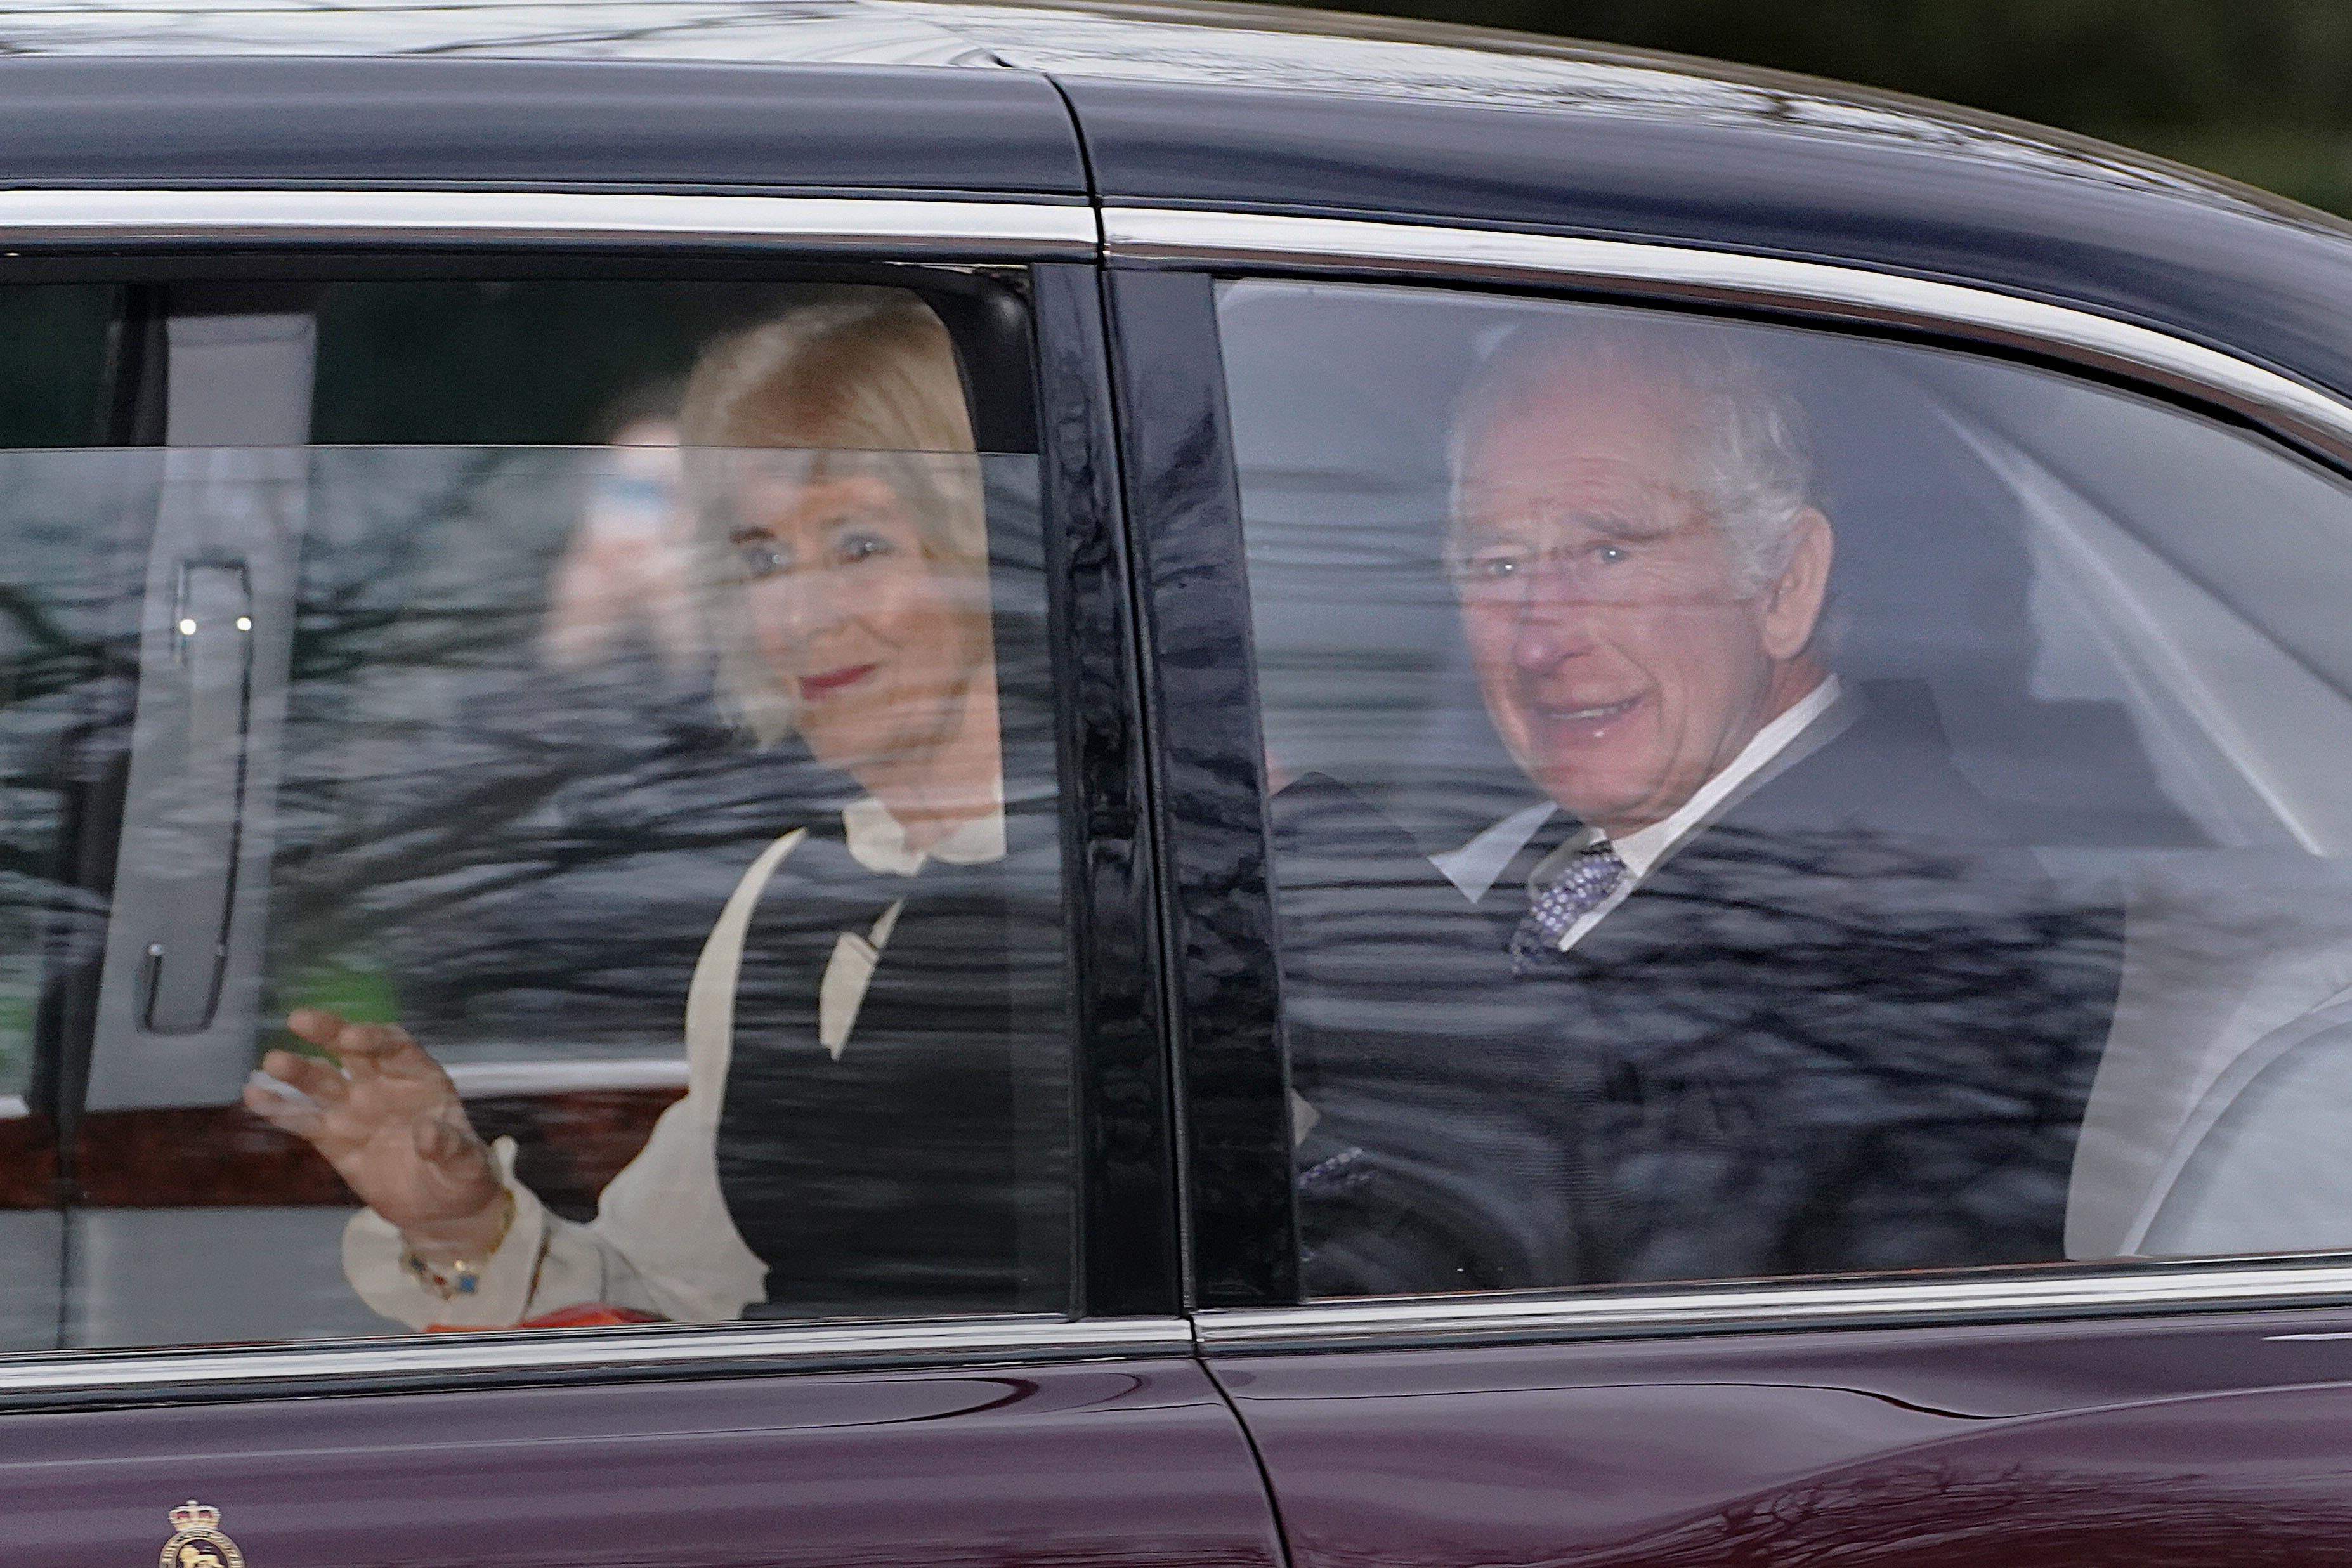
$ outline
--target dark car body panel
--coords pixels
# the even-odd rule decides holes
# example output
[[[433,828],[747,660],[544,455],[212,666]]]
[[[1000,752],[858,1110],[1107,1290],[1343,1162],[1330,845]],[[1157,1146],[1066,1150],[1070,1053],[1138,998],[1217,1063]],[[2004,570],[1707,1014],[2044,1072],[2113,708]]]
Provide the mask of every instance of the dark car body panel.
[[[1693,123],[1517,107],[1489,108],[1182,84],[1070,80],[1105,204],[1231,206],[1532,229],[1851,262],[1923,277],[1968,280],[2081,306],[2221,344],[2332,388],[2352,388],[2352,347],[2341,310],[2352,274],[2342,237],[2188,185],[2163,189],[2083,160],[2022,165],[1990,148],[1845,139],[1755,119]]]
[[[1090,5],[966,23],[943,5],[926,12],[1008,62],[1053,76],[1077,111],[1101,201],[1353,216],[1538,230],[1834,260],[2063,300],[2221,345],[2323,385],[2352,389],[2352,339],[2339,306],[2352,277],[2342,222],[2212,176],[2064,133],[1896,95],[1746,68],[1505,35],[1355,18],[1309,18],[1263,7]],[[1304,26],[1327,24],[1342,37],[1308,37]]]
[[[815,189],[881,188],[926,193],[1004,193],[1084,197],[1086,174],[1068,114],[1049,82],[1022,71],[810,65],[770,68],[704,63],[630,64],[512,59],[252,58],[101,59],[39,57],[0,60],[0,185],[561,185],[577,188]]]
[[[61,1568],[147,1562],[170,1531],[164,1510],[191,1496],[213,1507],[254,1568],[345,1568],[388,1563],[764,1565],[768,1563],[1076,1562],[1139,1568],[1213,1562],[1245,1568],[1280,1563],[1254,1464],[1233,1417],[1195,1363],[1161,1361],[887,1373],[255,1403],[165,1410],[13,1415],[0,1433],[0,1536],[15,1554]]]
[[[2352,1508],[2342,1484],[2341,1415],[2352,1371],[2352,1342],[2323,1336],[2340,1318],[2311,1314],[1709,1338],[1666,1345],[1618,1342],[1231,1357],[1219,1364],[1274,1476],[1297,1568],[1369,1563],[1401,1568],[1486,1561],[1633,1565],[1821,1561],[1931,1565],[2342,1562]]]

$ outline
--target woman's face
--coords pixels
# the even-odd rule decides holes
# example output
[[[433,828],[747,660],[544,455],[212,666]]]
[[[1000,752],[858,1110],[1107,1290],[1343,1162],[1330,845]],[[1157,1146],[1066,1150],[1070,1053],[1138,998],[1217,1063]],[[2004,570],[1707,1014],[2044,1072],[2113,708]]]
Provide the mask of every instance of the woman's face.
[[[975,682],[993,680],[985,569],[940,561],[928,552],[907,501],[887,479],[835,465],[802,482],[773,480],[746,485],[734,545],[754,645],[773,678],[797,699],[799,727],[818,760],[872,784],[877,775],[920,769],[943,752],[961,731]]]

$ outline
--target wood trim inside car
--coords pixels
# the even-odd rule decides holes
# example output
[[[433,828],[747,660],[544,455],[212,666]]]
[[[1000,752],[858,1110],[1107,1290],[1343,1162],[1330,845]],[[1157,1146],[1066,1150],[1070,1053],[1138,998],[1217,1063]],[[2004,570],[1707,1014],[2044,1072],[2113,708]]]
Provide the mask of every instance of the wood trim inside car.
[[[71,1201],[77,1208],[310,1207],[358,1208],[359,1200],[310,1145],[235,1104],[87,1112],[76,1124]],[[505,1093],[467,1097],[467,1114],[485,1138],[515,1137],[519,1147],[518,1173],[555,1214],[581,1221],[593,1216],[600,1191],[642,1148],[656,1118],[683,1093],[683,1086],[576,1088],[538,1094]],[[52,1127],[47,1117],[29,1115],[0,1121],[0,1211],[50,1209],[59,1199]]]

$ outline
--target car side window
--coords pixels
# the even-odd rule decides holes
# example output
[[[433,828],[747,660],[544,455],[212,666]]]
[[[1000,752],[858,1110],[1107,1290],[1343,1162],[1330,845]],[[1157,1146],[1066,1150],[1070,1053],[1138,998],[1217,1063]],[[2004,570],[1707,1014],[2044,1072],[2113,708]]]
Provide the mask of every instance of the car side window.
[[[991,388],[1026,385],[1029,348],[1018,279],[944,272],[909,284],[522,280],[181,287],[150,290],[168,358],[148,447],[106,455],[152,469],[122,674],[128,714],[110,891],[83,986],[89,1024],[56,1045],[81,1076],[62,1344],[143,1345],[554,1324],[1068,1310],[1073,1204],[1071,1048],[1034,441]],[[57,503],[87,518],[120,502],[86,487]]]
[[[1244,509],[1265,747],[1304,1288],[1312,1296],[1717,1279],[2352,1247],[2352,1161],[2340,1153],[2352,980],[2352,801],[2339,760],[2352,742],[2352,644],[2343,630],[2352,499],[2340,477],[2243,430],[2148,395],[1964,353],[1655,310],[1403,287],[1244,280],[1221,285],[1220,315]]]

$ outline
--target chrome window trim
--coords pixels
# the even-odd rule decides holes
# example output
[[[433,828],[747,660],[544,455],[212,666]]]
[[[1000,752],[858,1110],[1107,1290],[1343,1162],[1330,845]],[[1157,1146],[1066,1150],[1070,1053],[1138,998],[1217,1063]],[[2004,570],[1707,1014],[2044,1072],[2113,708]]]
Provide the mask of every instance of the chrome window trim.
[[[945,245],[971,259],[1093,258],[1099,251],[1098,222],[1091,206],[1028,200],[951,200],[887,197],[482,191],[197,189],[0,190],[0,250],[66,245],[145,243],[545,244],[719,243],[747,246],[849,247],[871,251],[935,250]]]
[[[243,1347],[36,1352],[0,1359],[0,1407],[148,1405],[198,1399],[302,1396],[324,1393],[468,1388],[501,1384],[764,1374],[934,1366],[945,1368],[1192,1355],[1194,1346],[1189,1323],[1177,1318],[1076,1320],[1026,1316],[845,1323],[670,1325],[620,1329],[516,1331]]]
[[[2126,1269],[2051,1269],[1932,1279],[1852,1279],[1634,1288],[1571,1295],[1390,1299],[1320,1302],[1288,1308],[1208,1310],[1194,1319],[1202,1347],[1210,1352],[1375,1348],[1794,1330],[1947,1325],[1960,1322],[2280,1308],[2322,1308],[2352,1305],[2352,1261],[2296,1260],[2155,1263]]]
[[[2352,464],[2352,405],[2317,386],[2189,339],[2093,311],[1985,288],[1820,261],[1703,249],[1679,245],[1456,227],[1434,224],[1156,208],[1109,207],[1102,215],[1106,255],[1114,261],[1391,273],[1488,282],[1569,284],[1653,297],[1800,311],[1808,316],[1930,331],[2032,352],[2145,381],[2222,406],[2336,462]]]

